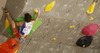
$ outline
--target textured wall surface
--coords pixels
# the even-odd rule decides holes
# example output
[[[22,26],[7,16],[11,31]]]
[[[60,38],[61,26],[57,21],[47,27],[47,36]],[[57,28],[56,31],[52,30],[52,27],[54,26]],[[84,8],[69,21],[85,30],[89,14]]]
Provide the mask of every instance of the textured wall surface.
[[[13,20],[19,16],[23,9],[25,4],[24,1],[24,0],[19,1],[21,0],[7,0],[6,6],[5,7],[9,12]],[[0,22],[0,26],[1,24],[0,28],[0,30],[1,28],[0,33],[4,30],[4,25],[5,19],[6,17],[4,13]]]
[[[3,12],[2,9],[2,7],[5,7],[6,3],[7,0],[0,0],[0,20],[1,20]]]
[[[9,0],[6,5],[6,7],[10,13],[12,18],[15,19],[13,18],[17,18],[22,11],[24,7],[24,4],[25,6],[24,0]]]
[[[23,16],[26,12],[27,14],[27,12],[31,14],[35,13],[32,11],[36,8],[40,8],[41,12],[41,16],[39,17],[42,21],[43,22],[39,28],[35,31],[31,37],[26,38],[26,40],[24,44],[22,45],[18,51],[18,53],[100,53],[100,35],[99,31],[100,33],[100,27],[99,29],[97,33],[93,36],[94,38],[93,42],[92,43],[89,47],[85,48],[83,48],[76,46],[76,42],[80,37],[84,36],[81,32],[82,29],[87,25],[94,23],[99,25],[100,26],[100,17],[99,19],[100,15],[99,16],[100,12],[100,2],[99,0],[97,4],[96,4],[94,13],[90,15],[86,14],[86,11],[92,2],[92,0],[55,0],[56,2],[56,3],[53,9],[49,12],[45,12],[44,10],[47,4],[48,4],[53,1],[51,0],[27,0],[27,2],[25,3],[21,1],[19,2],[20,1],[15,1],[20,3],[21,2],[25,4],[25,8],[24,5],[22,5],[24,8],[22,12],[19,10],[17,10],[22,8],[20,7],[14,7],[15,8],[11,10],[10,8],[13,8],[11,7],[16,6],[18,5],[14,3],[15,5],[10,6],[9,4],[7,7],[7,8],[10,12],[13,19],[15,19],[18,15],[18,17]],[[71,29],[68,27],[73,25],[75,25],[75,28],[73,29]],[[89,21],[89,18],[92,17],[95,19],[93,21]],[[51,40],[54,38],[56,38],[56,40]],[[8,1],[8,3],[12,2],[13,1]],[[29,42],[30,38],[32,38],[31,41],[30,40]],[[18,4],[19,6],[22,4]],[[16,14],[17,12],[19,14]],[[18,12],[20,11],[21,13]],[[16,13],[14,13],[15,11]],[[2,26],[4,26],[3,24]],[[2,28],[1,26],[0,28]],[[6,33],[5,35],[7,35]]]
[[[86,26],[87,25],[94,23],[99,25],[100,27],[100,17],[99,19],[100,15],[99,16],[100,12],[100,8],[99,10],[100,7],[99,4],[100,6],[100,1],[98,1],[98,3],[96,5],[94,13],[90,15],[86,14],[86,11],[92,2],[92,0],[55,0],[56,2],[56,3],[53,9],[49,12],[45,12],[44,10],[47,4],[48,4],[53,1],[49,0],[28,0],[23,11],[20,16],[22,16],[25,14],[23,13],[29,12],[27,13],[33,14],[33,10],[36,8],[40,8],[41,12],[41,14],[40,19],[41,19],[43,23],[42,24],[35,33],[33,33],[32,37],[31,35],[32,39],[28,45],[29,39],[30,38],[27,38],[26,43],[22,45],[22,46],[19,50],[18,52],[25,53],[100,53],[99,47],[100,45],[99,40],[100,42],[100,34],[99,36],[100,28],[98,31],[93,37],[94,37],[94,39],[92,43],[89,47],[85,48],[81,48],[75,45],[76,41],[81,37],[84,36],[81,32],[82,28]],[[73,25],[75,25],[75,28],[73,29],[71,29],[68,27]],[[90,17],[93,17],[94,19],[93,21],[89,21]],[[56,40],[54,41],[51,39],[56,38]]]

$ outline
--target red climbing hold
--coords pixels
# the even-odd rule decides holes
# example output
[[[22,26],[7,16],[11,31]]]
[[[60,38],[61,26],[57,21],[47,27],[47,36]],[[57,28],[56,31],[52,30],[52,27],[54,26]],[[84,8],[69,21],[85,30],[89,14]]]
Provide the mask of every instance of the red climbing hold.
[[[89,36],[93,36],[95,33],[96,35],[96,33],[98,30],[99,26],[96,24],[89,24],[91,25],[87,25],[87,26],[83,28],[81,32],[85,35]]]

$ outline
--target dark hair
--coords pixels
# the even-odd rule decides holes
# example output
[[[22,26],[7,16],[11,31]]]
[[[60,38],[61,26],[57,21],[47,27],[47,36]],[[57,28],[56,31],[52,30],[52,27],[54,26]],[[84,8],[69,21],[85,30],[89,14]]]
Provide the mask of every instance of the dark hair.
[[[30,22],[32,18],[30,14],[28,13],[27,12],[24,16],[25,23],[26,22]]]

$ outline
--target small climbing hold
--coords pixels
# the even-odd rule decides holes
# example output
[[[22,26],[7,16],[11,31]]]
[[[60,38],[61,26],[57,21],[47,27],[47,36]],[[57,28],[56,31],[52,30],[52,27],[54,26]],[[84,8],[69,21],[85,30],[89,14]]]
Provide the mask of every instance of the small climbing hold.
[[[34,9],[34,11],[37,15],[38,13],[38,9]]]
[[[70,28],[75,28],[75,26],[70,26]]]
[[[53,40],[56,40],[56,38],[53,38]]]
[[[95,11],[94,10],[96,2],[94,1],[90,6],[86,12],[87,14],[91,14]]]
[[[27,1],[24,1],[25,5]]]
[[[89,21],[95,20],[94,19],[94,18],[90,17]]]
[[[50,9],[51,11],[54,6],[56,2],[54,1],[51,2],[51,3],[46,6],[45,11],[46,12],[50,11]]]
[[[6,17],[5,24],[5,29],[7,29],[8,28],[10,24],[8,20],[7,19]]]

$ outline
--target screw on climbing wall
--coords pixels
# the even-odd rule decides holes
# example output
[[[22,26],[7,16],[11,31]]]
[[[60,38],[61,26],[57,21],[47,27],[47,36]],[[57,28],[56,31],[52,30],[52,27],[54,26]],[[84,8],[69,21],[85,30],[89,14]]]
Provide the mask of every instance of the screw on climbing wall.
[[[75,26],[71,26],[68,28],[75,28]]]
[[[56,38],[53,38],[53,40],[56,40]]]
[[[89,21],[95,20],[94,19],[94,18],[90,17]]]
[[[85,47],[85,45],[82,46]]]

